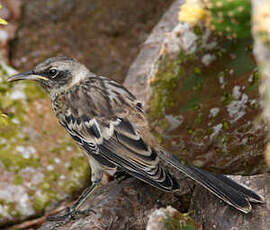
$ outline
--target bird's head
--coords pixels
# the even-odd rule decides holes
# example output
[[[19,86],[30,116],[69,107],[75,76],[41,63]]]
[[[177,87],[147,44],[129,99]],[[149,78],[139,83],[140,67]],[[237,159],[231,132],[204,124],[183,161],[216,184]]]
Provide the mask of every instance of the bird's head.
[[[20,73],[12,76],[7,79],[8,82],[22,80],[33,80],[39,82],[42,87],[49,93],[58,91],[61,89],[67,89],[81,80],[89,76],[89,71],[86,67],[75,60],[67,57],[51,57],[42,62],[29,71]]]

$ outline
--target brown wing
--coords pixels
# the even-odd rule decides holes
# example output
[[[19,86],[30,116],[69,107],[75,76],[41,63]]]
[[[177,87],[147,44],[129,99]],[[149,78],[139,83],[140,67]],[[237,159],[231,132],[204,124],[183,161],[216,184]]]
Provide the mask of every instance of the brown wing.
[[[145,141],[140,133],[142,131],[141,127],[147,125],[141,108],[133,95],[129,93],[126,89],[114,82],[106,79],[101,81],[98,77],[94,82],[89,81],[78,89],[71,90],[66,96],[66,102],[70,104],[65,112],[64,116],[60,117],[60,122],[68,131],[73,138],[83,149],[100,163],[109,168],[113,168],[117,167],[136,177],[161,189],[169,191],[176,189],[178,185],[173,176],[167,171],[160,166],[158,156],[156,150]],[[107,94],[108,86],[111,91]],[[92,111],[94,107],[96,111]]]

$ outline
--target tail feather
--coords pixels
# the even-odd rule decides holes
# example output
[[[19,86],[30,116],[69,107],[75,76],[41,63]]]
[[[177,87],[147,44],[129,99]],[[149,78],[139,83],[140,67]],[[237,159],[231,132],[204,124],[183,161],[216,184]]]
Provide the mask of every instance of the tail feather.
[[[174,167],[194,180],[210,191],[218,197],[227,203],[231,205],[237,209],[245,213],[250,212],[252,208],[249,201],[254,202],[262,203],[263,201],[261,197],[249,189],[235,182],[229,178],[225,176],[211,173],[201,169],[195,168],[185,165],[181,164],[179,160],[175,156],[171,156],[165,155],[167,156],[160,156]]]
[[[245,195],[247,199],[251,202],[258,203],[264,203],[264,201],[262,197],[257,194],[253,191],[248,188],[247,188],[243,185],[241,185],[237,183],[231,179],[226,176],[219,174],[213,174],[213,175],[227,184],[232,187],[236,190],[240,192],[244,195]]]

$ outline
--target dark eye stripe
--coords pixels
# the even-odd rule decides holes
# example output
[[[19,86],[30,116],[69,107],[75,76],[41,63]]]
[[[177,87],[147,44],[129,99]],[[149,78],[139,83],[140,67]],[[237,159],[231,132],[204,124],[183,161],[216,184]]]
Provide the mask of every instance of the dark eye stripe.
[[[48,69],[42,73],[39,74],[46,77],[47,77],[54,80],[59,80],[63,79],[68,76],[70,72],[68,70],[66,71],[61,71],[57,70],[59,71],[55,70],[57,71],[56,75],[52,76],[50,73],[50,71],[53,69]]]

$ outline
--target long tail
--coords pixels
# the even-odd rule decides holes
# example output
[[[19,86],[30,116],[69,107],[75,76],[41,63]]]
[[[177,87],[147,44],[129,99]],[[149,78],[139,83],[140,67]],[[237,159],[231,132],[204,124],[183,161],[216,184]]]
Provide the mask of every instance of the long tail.
[[[242,212],[246,213],[250,212],[252,208],[250,202],[260,203],[264,202],[262,197],[261,197],[251,190],[237,183],[225,176],[212,173],[206,171],[201,169],[195,168],[182,164],[175,156],[171,155],[169,157],[166,153],[166,156],[160,156],[174,167],[182,172],[192,179],[194,180],[210,191],[218,197],[227,203],[231,205]]]

